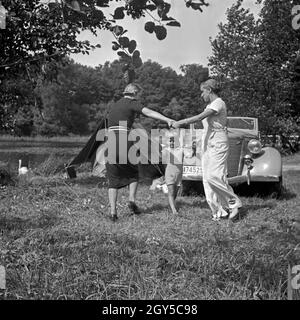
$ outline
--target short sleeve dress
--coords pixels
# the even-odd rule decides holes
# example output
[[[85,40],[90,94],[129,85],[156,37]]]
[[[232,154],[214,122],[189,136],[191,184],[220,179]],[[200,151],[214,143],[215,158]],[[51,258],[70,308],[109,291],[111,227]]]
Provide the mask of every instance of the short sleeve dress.
[[[108,183],[108,187],[111,188],[119,189],[139,180],[139,174],[138,165],[131,163],[128,156],[128,152],[134,143],[128,140],[128,136],[133,124],[135,117],[142,112],[143,106],[138,102],[136,100],[125,97],[111,105],[108,117],[108,143],[106,167]]]

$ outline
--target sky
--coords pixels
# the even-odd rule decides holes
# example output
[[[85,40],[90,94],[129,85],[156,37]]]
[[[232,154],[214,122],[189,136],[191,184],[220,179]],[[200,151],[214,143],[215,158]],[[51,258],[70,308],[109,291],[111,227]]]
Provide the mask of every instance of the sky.
[[[144,23],[153,20],[148,16],[139,20],[134,20],[127,16],[124,20],[119,20],[121,25],[127,30],[126,36],[137,41],[137,48],[141,53],[141,57],[143,61],[151,60],[159,63],[164,67],[170,67],[179,74],[181,65],[194,63],[202,65],[206,67],[208,63],[208,58],[212,53],[209,37],[214,39],[218,32],[218,23],[226,21],[226,10],[234,4],[237,0],[206,0],[210,5],[207,7],[203,7],[203,12],[193,10],[189,8],[186,8],[184,0],[168,0],[172,7],[168,15],[176,19],[181,23],[181,27],[167,27],[168,34],[166,39],[161,41],[157,39],[154,33],[150,34],[144,30]],[[113,36],[110,31],[101,30],[96,37],[88,32],[82,32],[79,36],[79,40],[88,40],[94,44],[101,44],[101,48],[95,50],[88,55],[79,54],[71,55],[72,59],[81,64],[94,67],[107,61],[112,61],[118,58],[116,52],[111,49],[112,46]],[[256,0],[244,0],[244,7],[249,8],[251,12],[257,15],[259,11],[259,6],[255,4]]]

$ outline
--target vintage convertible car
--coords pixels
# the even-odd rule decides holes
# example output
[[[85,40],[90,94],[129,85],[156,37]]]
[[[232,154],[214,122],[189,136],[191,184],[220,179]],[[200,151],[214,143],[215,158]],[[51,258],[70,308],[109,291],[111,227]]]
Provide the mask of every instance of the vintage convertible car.
[[[228,117],[229,154],[228,161],[228,181],[233,187],[242,185],[250,190],[254,187],[258,193],[263,190],[279,195],[282,189],[282,160],[281,155],[278,150],[272,147],[265,147],[261,144],[257,118],[243,117]],[[188,129],[184,129],[184,147],[186,155],[183,162],[183,176],[182,191],[184,194],[191,184],[190,181],[202,181],[201,155],[201,151],[199,139],[203,132],[202,124],[196,125],[192,124]]]

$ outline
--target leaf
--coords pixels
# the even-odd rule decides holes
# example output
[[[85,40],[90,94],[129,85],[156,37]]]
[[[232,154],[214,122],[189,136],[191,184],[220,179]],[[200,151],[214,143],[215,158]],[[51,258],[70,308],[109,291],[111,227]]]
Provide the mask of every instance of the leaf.
[[[125,8],[123,7],[119,7],[115,9],[113,17],[115,19],[123,19],[125,16],[124,12]]]
[[[129,41],[128,37],[120,37],[119,39],[119,43],[122,44],[120,45],[126,48],[128,47],[130,42]]]
[[[140,51],[136,50],[135,50],[132,55],[133,58],[139,58],[140,56]]]
[[[123,51],[118,51],[117,53],[120,57],[125,58],[131,58]]]
[[[162,0],[152,0],[153,4],[154,2],[156,6],[163,5],[164,3],[164,1]]]
[[[190,7],[192,2],[193,1],[189,0],[186,2],[186,7]]]
[[[99,20],[99,21],[104,19],[104,15],[102,11],[100,10],[96,10],[96,8],[93,14],[93,17],[98,20]]]
[[[157,9],[158,15],[160,18],[164,16],[165,14],[164,9],[163,11],[163,6],[159,6]]]
[[[118,36],[120,36],[123,32],[123,27],[121,26],[114,26],[112,29],[114,33]]]
[[[123,35],[129,31],[127,30],[125,30],[120,34]]]
[[[103,3],[103,0],[97,0],[96,3],[97,6],[100,7],[109,7],[109,4],[105,3]]]
[[[112,42],[113,44],[112,49],[115,51],[119,49],[120,48],[120,44],[114,41]]]
[[[169,22],[165,25],[172,26],[181,27],[181,24],[177,21],[172,21],[170,22]]]
[[[78,11],[82,11],[80,10],[80,6],[78,2],[79,1],[74,0],[72,2],[71,0],[70,6],[73,10]]]
[[[133,56],[132,62],[134,67],[137,68],[141,67],[143,63],[141,58],[139,57],[134,58]]]
[[[160,18],[166,17],[166,16],[169,11],[171,7],[172,6],[168,3],[164,3],[160,5],[159,5],[157,9],[157,10],[159,17],[162,17]]]
[[[170,17],[169,17],[166,15],[165,14],[162,18],[162,21],[171,21],[176,20],[174,18]]]
[[[170,4],[165,2],[164,5],[164,11],[166,14],[170,11],[171,5]]]
[[[157,6],[152,4],[148,5],[147,4],[146,9],[152,11],[156,10]]]
[[[135,40],[131,40],[129,44],[128,49],[129,53],[133,53],[136,48],[137,44]]]
[[[165,27],[163,26],[158,25],[160,26],[155,26],[155,29],[154,29],[156,36],[158,40],[162,40],[166,38],[167,34],[167,31]]]
[[[203,5],[196,3],[191,3],[190,6],[195,10],[200,10],[202,13],[203,11],[201,7]]]
[[[155,28],[155,23],[151,21],[147,21],[149,22],[146,22],[144,28],[147,32],[152,33],[153,33],[153,32]]]

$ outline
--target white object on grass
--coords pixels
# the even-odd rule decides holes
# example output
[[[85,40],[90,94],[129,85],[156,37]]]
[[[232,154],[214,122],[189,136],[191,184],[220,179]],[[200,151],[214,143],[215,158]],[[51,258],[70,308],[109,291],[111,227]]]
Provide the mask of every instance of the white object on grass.
[[[166,184],[163,184],[162,187],[163,192],[166,194],[168,193],[168,188]]]
[[[20,158],[19,163],[19,167],[18,171],[19,175],[27,174],[28,172],[28,167],[24,166],[22,166],[22,161]]]

